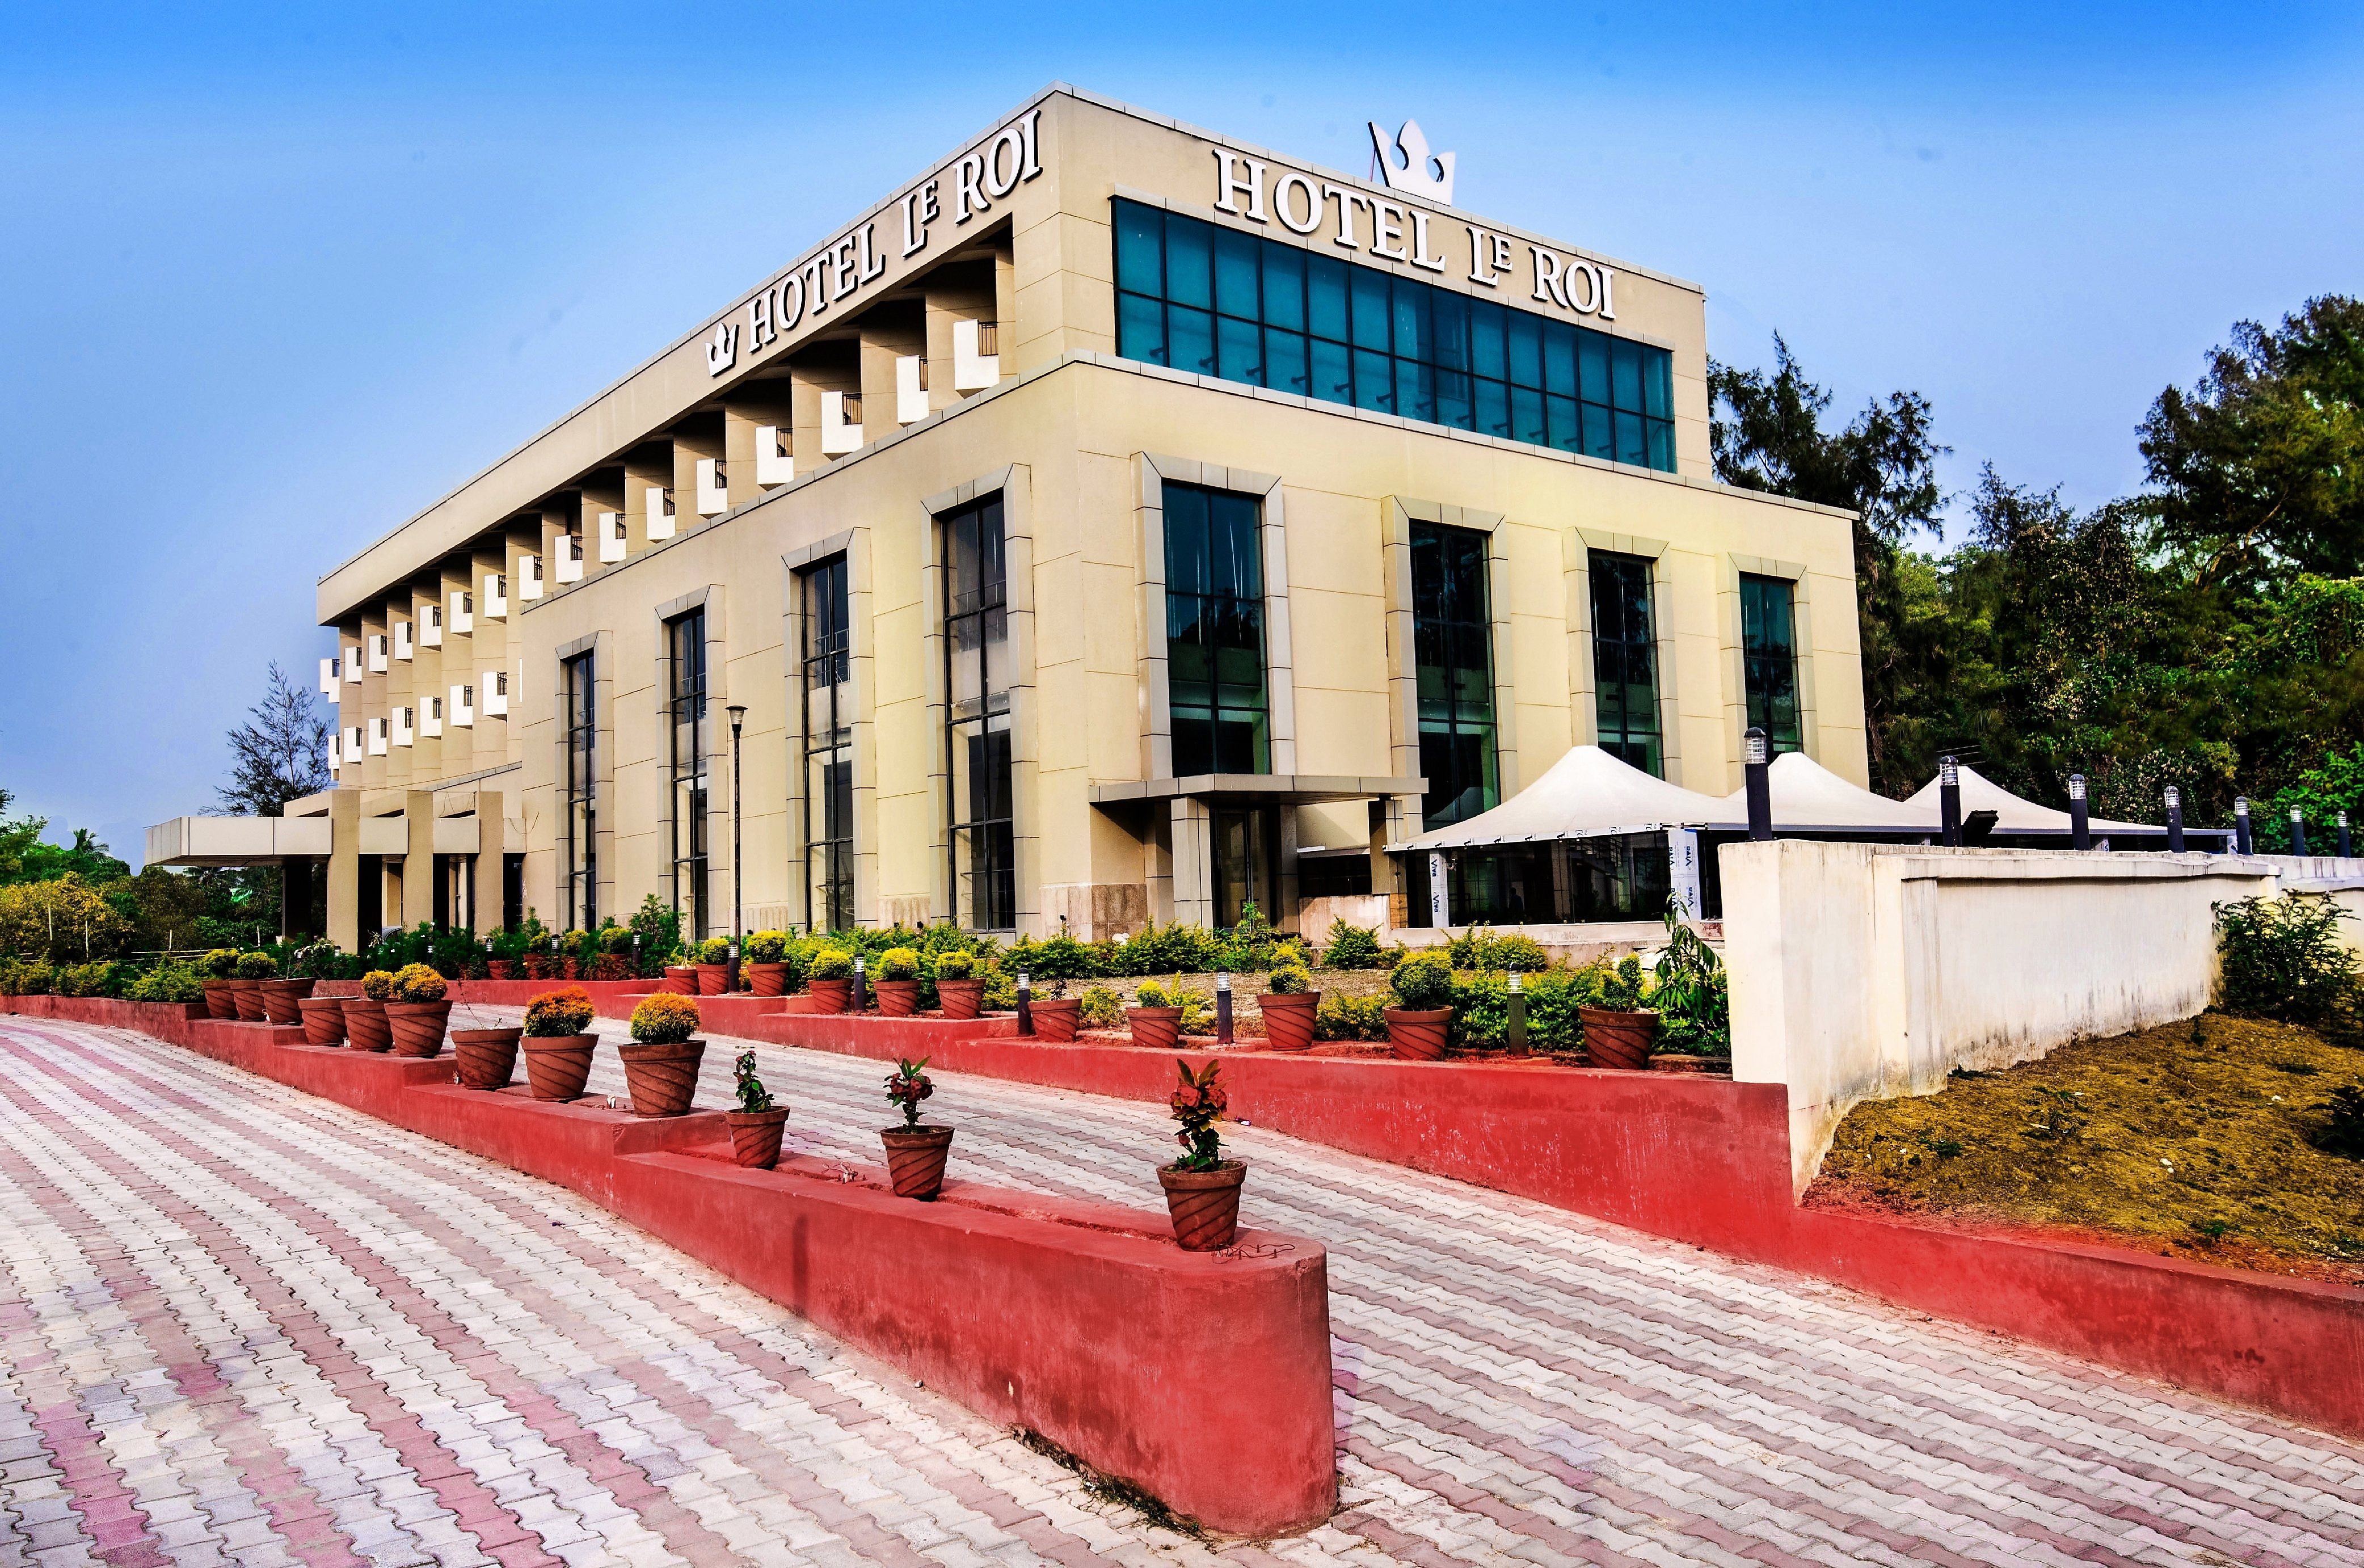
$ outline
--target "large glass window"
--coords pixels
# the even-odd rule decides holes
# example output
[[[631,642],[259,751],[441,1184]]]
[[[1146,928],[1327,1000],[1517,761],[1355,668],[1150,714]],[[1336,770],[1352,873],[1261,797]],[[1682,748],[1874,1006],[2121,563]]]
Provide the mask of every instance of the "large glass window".
[[[1423,826],[1433,830],[1478,814],[1499,803],[1488,587],[1489,537],[1472,530],[1415,522],[1411,541],[1421,768],[1428,785],[1423,804]]]
[[[1802,750],[1794,628],[1793,584],[1789,581],[1748,574],[1740,575],[1744,673],[1748,726],[1764,729],[1774,753]]]
[[[841,556],[801,573],[802,657],[805,750],[804,825],[808,863],[807,921],[812,930],[843,929],[853,925],[853,816],[849,603],[845,560]]]
[[[706,726],[707,691],[706,616],[702,607],[666,622],[671,801],[673,901],[689,933],[699,940],[708,935],[708,742]]]
[[[956,923],[977,929],[1012,929],[1016,923],[1012,768],[1004,512],[998,495],[944,517],[942,525],[946,579],[944,639],[947,666],[947,761],[950,773],[949,843]]]
[[[1266,672],[1259,499],[1237,493],[1170,483],[1164,486],[1168,668],[1174,775],[1180,778],[1210,773],[1263,773],[1269,771],[1269,707]]]
[[[588,930],[597,924],[597,886],[596,693],[594,654],[585,652],[562,663],[562,712],[564,732],[565,866],[569,927]]]
[[[1119,353],[1126,358],[1666,472],[1675,470],[1669,351],[1120,198],[1115,203]]]
[[[1656,666],[1657,646],[1652,592],[1653,563],[1647,559],[1595,550],[1589,557],[1593,638],[1593,658],[1599,744],[1612,755],[1654,776],[1665,776]]]

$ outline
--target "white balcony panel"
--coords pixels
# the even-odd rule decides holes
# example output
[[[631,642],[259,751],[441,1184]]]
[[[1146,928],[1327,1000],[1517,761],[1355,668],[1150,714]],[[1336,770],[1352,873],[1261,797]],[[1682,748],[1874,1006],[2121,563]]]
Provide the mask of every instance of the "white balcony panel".
[[[505,621],[508,614],[507,573],[487,573],[483,575],[481,596],[482,613],[487,620]]]
[[[614,512],[601,512],[597,515],[598,561],[604,564],[619,562],[626,559],[627,548],[624,514]]]
[[[726,472],[720,460],[706,458],[697,460],[696,467],[697,514],[704,518],[718,516],[730,509]]]
[[[386,634],[372,634],[369,642],[368,668],[371,673],[387,673],[390,639]]]
[[[505,717],[508,714],[509,693],[508,674],[506,671],[486,670],[483,674],[479,688],[482,699],[482,711],[488,717]]]
[[[820,441],[822,453],[826,456],[842,455],[858,450],[864,443],[863,425],[858,422],[849,422],[845,407],[847,395],[839,391],[824,391],[821,395]]]
[[[364,728],[357,725],[345,729],[344,756],[348,762],[359,761],[364,751]]]
[[[398,661],[408,662],[414,658],[416,644],[413,623],[406,621],[393,623],[393,657]]]
[[[339,677],[339,661],[333,657],[325,657],[319,660],[319,690],[322,696],[333,703],[339,700],[341,684]]]
[[[759,426],[755,432],[755,481],[760,485],[769,486],[786,484],[794,478],[794,471],[787,429],[775,426]]]
[[[391,732],[390,721],[382,717],[371,721],[367,747],[368,754],[372,756],[384,756],[387,754]]]
[[[676,515],[670,487],[648,486],[645,491],[647,537],[652,543],[674,537],[676,528]]]
[[[464,684],[455,684],[449,688],[450,722],[456,728],[473,728],[474,714],[474,686]]]
[[[430,604],[425,607],[418,623],[419,645],[423,647],[441,647],[445,622],[441,604]]]
[[[537,554],[524,554],[519,557],[518,595],[520,601],[529,603],[539,600],[544,593],[544,567],[542,558]]]
[[[474,609],[474,598],[469,590],[452,590],[450,598],[449,628],[455,635],[473,634]]]
[[[930,412],[928,394],[925,383],[925,360],[920,356],[898,356],[896,361],[898,424],[908,425],[925,418]]]
[[[363,679],[363,651],[361,645],[345,645],[340,665],[347,684],[358,684]]]
[[[443,699],[439,696],[429,696],[419,713],[419,734],[421,738],[440,738],[443,730]]]
[[[954,391],[963,393],[991,388],[998,384],[1000,374],[998,355],[980,354],[980,322],[957,317],[952,325],[954,354]]]
[[[561,537],[554,580],[563,584],[579,581],[583,574],[584,566],[582,536],[578,533],[572,533]]]
[[[392,743],[397,747],[411,747],[416,738],[414,709],[407,706],[395,708],[392,715]]]

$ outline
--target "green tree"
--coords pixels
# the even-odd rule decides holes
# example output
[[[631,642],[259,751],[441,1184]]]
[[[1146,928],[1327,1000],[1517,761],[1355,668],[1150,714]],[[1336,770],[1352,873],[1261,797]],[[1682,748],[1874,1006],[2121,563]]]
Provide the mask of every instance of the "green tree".
[[[290,681],[276,662],[270,663],[265,695],[250,711],[250,721],[234,728],[228,736],[232,754],[232,783],[216,789],[224,811],[236,815],[280,816],[289,802],[328,788],[331,781],[325,762],[329,726],[317,715],[314,693]]]

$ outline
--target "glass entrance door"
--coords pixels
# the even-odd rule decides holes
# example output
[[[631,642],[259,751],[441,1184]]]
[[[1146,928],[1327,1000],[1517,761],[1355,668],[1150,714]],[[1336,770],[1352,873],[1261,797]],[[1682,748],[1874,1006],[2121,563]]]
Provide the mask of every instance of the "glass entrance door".
[[[1268,922],[1278,925],[1277,812],[1272,807],[1243,810],[1217,810],[1210,813],[1212,889],[1215,926],[1223,929],[1238,925],[1251,901]]]

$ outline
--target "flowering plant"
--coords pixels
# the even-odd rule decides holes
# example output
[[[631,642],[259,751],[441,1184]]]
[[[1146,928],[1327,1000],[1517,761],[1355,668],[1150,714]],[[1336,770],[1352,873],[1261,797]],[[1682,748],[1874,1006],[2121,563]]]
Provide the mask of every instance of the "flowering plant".
[[[752,1049],[738,1055],[735,1064],[735,1090],[740,1101],[740,1110],[749,1114],[764,1112],[773,1108],[773,1097],[755,1073],[755,1053]]]
[[[441,975],[426,963],[407,964],[393,975],[389,988],[389,999],[409,1004],[429,1004],[443,1000],[447,993],[447,984]]]
[[[635,1040],[644,1044],[668,1044],[686,1041],[694,1036],[701,1021],[697,1005],[685,995],[662,992],[652,994],[638,1004],[630,1018],[629,1029]]]
[[[1218,1124],[1224,1118],[1228,1103],[1227,1092],[1219,1081],[1220,1062],[1211,1059],[1196,1073],[1187,1060],[1176,1058],[1180,1082],[1169,1099],[1171,1113],[1182,1129],[1176,1138],[1187,1152],[1169,1168],[1178,1171],[1211,1171],[1223,1162]]]
[[[902,1107],[907,1129],[916,1129],[919,1125],[920,1103],[933,1095],[932,1082],[923,1072],[927,1058],[915,1062],[898,1060],[897,1072],[885,1080],[886,1099]]]
[[[538,1039],[571,1038],[585,1032],[594,1018],[594,1006],[586,993],[578,986],[537,994],[530,1000],[524,1018],[524,1034]]]
[[[363,975],[362,983],[364,996],[370,999],[383,1001],[389,998],[395,979],[395,973],[384,970],[373,970]]]

